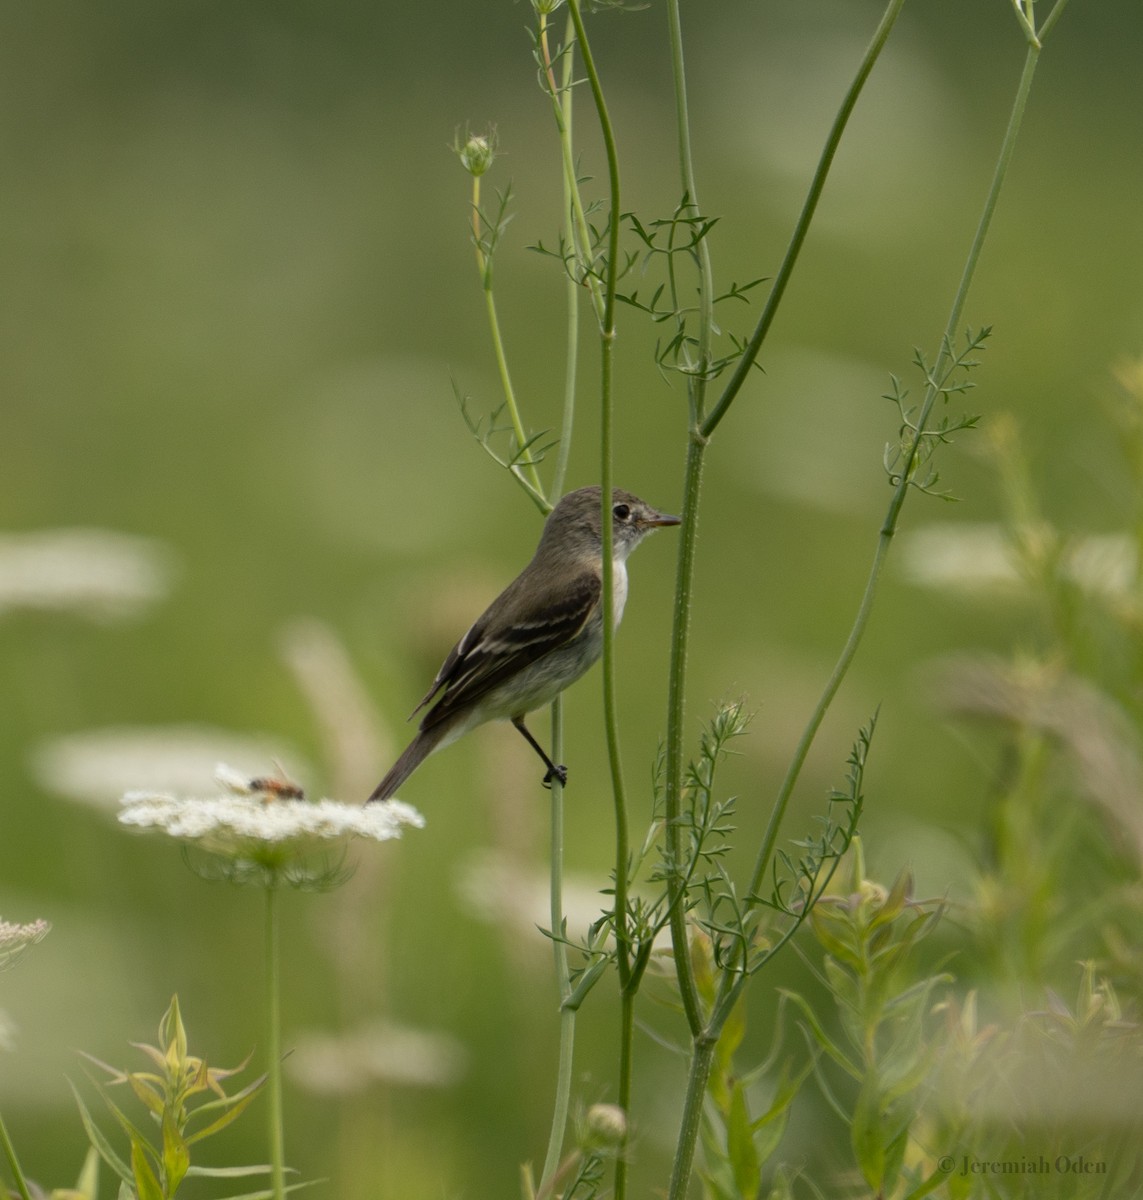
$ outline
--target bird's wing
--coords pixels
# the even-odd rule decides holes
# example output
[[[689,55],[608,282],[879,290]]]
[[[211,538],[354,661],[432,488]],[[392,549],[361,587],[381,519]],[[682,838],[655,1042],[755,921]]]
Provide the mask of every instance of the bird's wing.
[[[486,612],[468,631],[448,655],[431,687],[415,712],[429,705],[438,693],[444,692],[422,721],[422,729],[430,727],[467,704],[477,701],[503,681],[576,637],[588,622],[598,607],[602,585],[598,575],[583,575],[572,588],[561,587],[559,595],[531,607],[531,615],[510,622],[489,636]]]

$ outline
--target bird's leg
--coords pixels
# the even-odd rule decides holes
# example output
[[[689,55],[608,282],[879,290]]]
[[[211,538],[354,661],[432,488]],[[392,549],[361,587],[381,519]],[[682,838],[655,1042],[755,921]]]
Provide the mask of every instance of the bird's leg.
[[[566,766],[555,764],[543,749],[525,725],[523,716],[512,717],[512,724],[523,736],[547,766],[547,771],[542,782],[546,786],[550,786],[552,779],[558,779],[561,785],[566,785],[568,773]]]

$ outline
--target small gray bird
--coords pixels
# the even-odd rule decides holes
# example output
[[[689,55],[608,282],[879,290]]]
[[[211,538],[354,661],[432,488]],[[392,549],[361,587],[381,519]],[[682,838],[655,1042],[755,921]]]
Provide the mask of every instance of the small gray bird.
[[[601,488],[593,485],[564,495],[547,518],[536,553],[518,577],[499,595],[450,652],[414,715],[431,704],[413,740],[366,802],[389,798],[429,754],[491,719],[509,719],[546,764],[545,785],[555,778],[566,783],[567,768],[553,763],[523,722],[526,714],[549,703],[600,659],[603,641],[602,586]],[[641,540],[656,528],[679,524],[679,518],[658,512],[628,491],[612,490],[614,626],[621,620],[628,590],[625,560]]]

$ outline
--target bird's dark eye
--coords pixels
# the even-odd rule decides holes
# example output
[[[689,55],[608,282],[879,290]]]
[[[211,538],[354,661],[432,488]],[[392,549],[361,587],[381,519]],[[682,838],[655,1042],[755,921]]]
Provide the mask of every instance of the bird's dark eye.
[[[615,518],[621,521],[626,521],[630,515],[630,507],[624,503],[619,503],[614,506],[613,511]]]

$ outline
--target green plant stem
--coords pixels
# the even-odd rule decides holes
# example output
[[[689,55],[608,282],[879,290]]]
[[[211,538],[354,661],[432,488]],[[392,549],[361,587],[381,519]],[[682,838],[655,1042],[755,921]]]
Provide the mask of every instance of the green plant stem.
[[[669,671],[664,788],[665,842],[668,871],[668,891],[674,966],[685,1014],[692,1038],[698,1038],[704,1026],[705,1020],[690,957],[687,934],[686,883],[681,819],[684,770],[683,761],[686,675],[701,490],[706,441],[700,435],[692,434],[687,451],[678,553]]]
[[[751,878],[748,895],[753,898],[760,893],[789,800],[821,724],[855,656],[868,622],[893,533],[885,524],[882,528],[857,613],[841,653],[800,737],[770,815]]]
[[[939,394],[942,367],[953,349],[968,293],[996,207],[997,200],[1012,157],[1040,51],[1039,39],[1029,39],[1024,66],[993,176],[944,331],[939,354],[915,426],[880,533],[861,603],[841,654],[801,736],[775,803],[756,859],[748,895],[758,896],[775,848],[779,827],[815,735],[854,657],[868,623],[880,577],[911,483],[912,467]]]
[[[708,238],[699,243],[699,371],[689,382],[691,432],[688,443],[677,569],[668,690],[667,745],[665,785],[667,859],[673,866],[668,881],[670,920],[680,994],[692,1037],[699,1035],[704,1019],[687,947],[685,894],[679,821],[681,807],[687,654],[703,463],[707,439],[699,430],[705,404],[706,368],[708,364],[713,324],[713,277]],[[679,0],[671,0],[667,7],[676,113],[678,158],[682,186],[695,212],[699,211],[692,150]]]
[[[668,1191],[668,1200],[685,1200],[689,1186],[695,1150],[700,1130],[703,1107],[718,1038],[704,1035],[695,1041],[693,1046],[682,1120]]]
[[[569,0],[569,9],[597,113],[605,147],[609,180],[609,227],[603,313],[600,328],[601,354],[600,396],[602,583],[602,605],[606,615],[614,611],[613,526],[611,512],[611,494],[613,486],[613,392],[615,325],[615,302],[620,214],[620,182],[617,150],[611,121],[583,23],[579,0]],[[616,868],[615,889],[617,956],[621,986],[625,988],[630,977],[630,950],[627,929],[627,907],[629,836],[618,732],[614,656],[615,636],[614,621],[604,618],[602,664],[605,726],[616,824]]]
[[[564,401],[560,437],[550,495],[553,504],[562,496],[570,453],[576,400],[579,336],[579,285],[570,271],[565,280],[566,313]],[[565,37],[566,50],[563,56],[561,84],[558,99],[554,98],[558,114],[558,127],[564,165],[563,182],[565,235],[570,245],[575,245],[576,229],[576,205],[582,213],[572,151],[574,100],[572,86],[574,25],[569,15]],[[543,51],[547,58],[546,38]]]
[[[947,360],[955,354],[955,338],[1005,176],[1009,168],[1041,48],[1041,39],[1033,35],[1027,39],[1028,47],[1021,76],[991,182],[941,340],[941,347],[902,467],[882,525],[859,608],[841,654],[801,736],[774,805],[755,863],[747,895],[759,896],[777,843],[778,831],[802,767],[826,713],[855,656],[868,622],[886,558],[911,484],[912,469],[934,407],[941,392],[942,370]],[[708,1034],[717,1036],[723,1020],[746,983],[746,974],[733,975],[724,973]],[[684,1112],[683,1132],[694,1126],[698,1115]],[[671,1191],[671,1200],[681,1200],[682,1192]],[[1062,0],[1051,16],[1058,14]]]
[[[630,1114],[634,1063],[634,1052],[635,1004],[639,982],[635,980],[622,989],[620,995],[620,1047],[617,1101],[624,1114]],[[613,1194],[616,1200],[625,1200],[629,1169],[628,1140],[625,1136],[624,1143],[618,1150],[615,1162]]]
[[[265,940],[266,986],[267,1086],[269,1113],[269,1143],[271,1167],[271,1186],[274,1200],[285,1200],[284,1133],[282,1088],[280,993],[280,945],[278,899],[278,887],[272,884],[266,888]]]
[[[517,445],[523,448],[527,439],[521,419],[502,338],[493,288],[492,259],[484,250],[481,235],[482,217],[480,207],[481,177],[474,174],[472,204],[473,237],[478,268],[480,273],[490,331],[501,385]],[[528,462],[525,466],[514,465],[511,469],[540,508],[545,511],[546,499],[535,462]]]
[[[576,1017],[576,1010],[567,1004],[572,992],[567,950],[563,898],[564,824],[564,792],[558,778],[552,781],[550,803],[551,826],[550,835],[550,916],[556,977],[559,1000],[559,1057],[555,1099],[550,1137],[541,1180],[541,1188],[553,1178],[560,1165],[570,1103]],[[563,745],[562,698],[557,697],[551,706],[551,753],[554,761],[562,761]]]
[[[551,787],[550,915],[559,1005],[559,1055],[553,1119],[540,1187],[550,1184],[559,1168],[570,1105],[577,1009],[567,1003],[572,993],[563,910],[564,810],[564,788],[556,778]],[[570,274],[566,286],[567,317],[564,401],[560,440],[550,497],[556,502],[562,494],[570,449],[575,407],[578,348],[578,286]],[[564,57],[563,79],[558,101],[560,140],[570,148],[573,102],[571,87],[572,54],[570,48]],[[551,754],[556,762],[563,759],[563,701],[558,696],[551,705]],[[571,195],[575,190],[575,181],[564,175],[565,218],[568,237],[574,237]],[[547,52],[546,14],[541,19],[541,39],[551,87],[555,87]]]
[[[1041,45],[1046,37],[1062,14],[1068,0],[1057,0],[1057,1],[1040,27],[1035,38]]]
[[[615,889],[614,893],[616,956],[621,1002],[620,1057],[617,1102],[629,1113],[633,1067],[633,1008],[638,979],[633,973],[628,919],[630,858],[628,816],[620,752],[615,685],[614,577],[612,507],[615,312],[621,211],[621,193],[618,154],[613,127],[584,25],[579,0],[569,0],[568,7],[596,110],[607,159],[609,205],[608,240],[600,334],[601,349],[600,402],[601,501],[603,640],[602,668],[605,729],[612,786],[615,827]],[[615,1200],[626,1200],[627,1160],[624,1147],[616,1157],[614,1192]]]
[[[668,696],[665,778],[665,835],[668,861],[675,865],[670,877],[671,926],[676,968],[682,1001],[692,1036],[698,1036],[706,1024],[691,971],[686,941],[686,916],[681,875],[682,849],[680,822],[682,800],[685,690],[703,462],[708,439],[722,420],[762,347],[811,224],[840,141],[857,100],[905,0],[890,0],[832,125],[768,301],[741,362],[712,412],[689,435],[684,481],[684,493],[677,565]],[[680,86],[681,49],[675,51],[676,89]],[[689,136],[680,133],[680,154],[689,154]],[[688,158],[683,165],[684,180],[694,173]],[[681,37],[676,17],[672,22],[672,38]],[[685,121],[685,101],[680,106],[680,120]]]
[[[574,56],[575,19],[569,9],[561,82],[557,85],[553,74],[547,34],[548,28],[547,14],[540,14],[540,45],[545,81],[551,97],[560,141],[565,189],[565,211],[568,215],[567,244],[574,254],[581,279],[577,282],[574,272],[568,272],[571,286],[578,288],[580,282],[587,286],[598,321],[602,323],[604,316],[604,300],[602,287],[594,268],[591,234],[579,189],[572,136],[572,71]]]
[[[687,943],[686,879],[683,874],[679,819],[681,808],[687,655],[703,464],[707,439],[698,432],[705,405],[706,376],[713,326],[713,273],[708,238],[699,243],[699,371],[689,379],[690,434],[686,461],[682,524],[680,529],[668,689],[665,840],[668,860],[673,866],[667,877],[671,934],[681,1000],[692,1038],[698,1037],[705,1022]],[[699,211],[691,138],[679,0],[670,0],[667,9],[676,115],[678,161],[682,187],[696,215]]]
[[[676,122],[679,168],[682,188],[689,202],[689,209],[696,216],[700,215],[692,148],[679,0],[669,0],[667,9],[674,95],[676,106]],[[692,428],[702,421],[713,331],[713,270],[709,238],[703,237],[697,249],[700,280],[698,292],[698,356],[697,371],[688,378],[688,391]]]
[[[3,1150],[16,1187],[22,1200],[31,1200],[30,1191],[5,1124],[0,1116],[0,1146]]]
[[[702,422],[701,433],[709,438],[726,414],[754,366],[781,302],[805,240],[834,158],[847,124],[865,83],[883,48],[904,4],[904,0],[890,0],[853,80],[843,99],[826,141],[792,236],[757,324],[744,352],[714,407]]]
[[[721,995],[709,1019],[704,1016],[690,961],[687,934],[680,823],[682,795],[685,689],[703,463],[709,439],[728,411],[761,351],[809,230],[838,147],[854,107],[900,13],[904,0],[890,0],[835,118],[771,292],[746,350],[712,411],[704,416],[701,402],[692,404],[692,428],[688,439],[672,634],[668,703],[665,784],[665,835],[668,861],[674,865],[669,878],[672,943],[681,998],[693,1041],[688,1084],[672,1171],[669,1200],[684,1200],[688,1189],[701,1120],[704,1097],[719,1033],[731,1007]],[[684,179],[694,178],[689,159],[689,137],[685,132],[686,111],[685,94],[680,89],[682,70],[681,46],[675,45],[676,101],[680,117],[680,154]],[[671,1],[671,34],[674,42],[681,38],[677,14]],[[725,975],[721,983],[728,989],[732,978]]]

